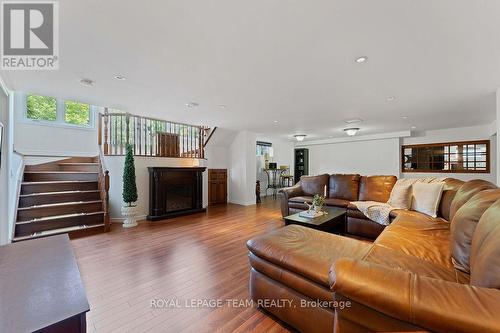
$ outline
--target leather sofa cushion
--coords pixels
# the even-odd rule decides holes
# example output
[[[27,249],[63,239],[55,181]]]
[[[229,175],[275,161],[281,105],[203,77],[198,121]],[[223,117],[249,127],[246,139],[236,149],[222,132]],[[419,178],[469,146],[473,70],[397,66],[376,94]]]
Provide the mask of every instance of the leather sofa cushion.
[[[366,218],[347,217],[347,221],[346,230],[348,234],[370,239],[374,239],[378,237],[382,232],[385,228],[385,226],[372,221]]]
[[[457,192],[464,183],[464,181],[452,178],[448,178],[444,180],[445,186],[442,194],[438,210],[438,216],[450,221],[450,212],[451,204]]]
[[[388,201],[391,192],[397,180],[397,176],[362,176],[360,180],[359,198],[358,201],[376,201],[385,203]]]
[[[375,241],[374,244],[403,253],[450,268],[454,268],[451,260],[450,241],[450,223],[441,218],[433,218],[424,214],[412,211],[408,211],[399,214],[397,218],[393,221]]]
[[[357,209],[353,209],[351,206],[347,211],[347,216],[349,217],[353,217],[355,218],[368,220],[369,218],[362,213],[362,212]]]
[[[300,184],[302,191],[304,195],[313,196],[317,194],[324,195],[325,186],[328,187],[329,177],[330,177],[327,173],[322,175],[314,176],[302,176],[300,180]]]
[[[402,270],[416,274],[421,276],[465,284],[469,284],[469,275],[462,272],[458,271],[451,267],[447,267],[409,255],[396,251],[391,250],[376,244],[372,248],[364,260],[389,267]]]
[[[483,180],[472,180],[463,184],[458,190],[450,206],[449,219],[447,220],[452,220],[455,214],[458,210],[464,204],[475,195],[481,191],[489,189],[495,189],[496,187],[495,185],[487,181]]]
[[[335,260],[342,257],[361,258],[367,253],[372,244],[348,238],[315,230],[310,228],[294,225],[290,225],[247,241],[247,248],[255,255],[274,264],[290,271],[298,274],[329,289],[329,279],[328,274],[330,267]]]
[[[500,199],[500,189],[495,189],[493,190],[485,190],[480,192],[474,196],[462,206],[458,209],[453,218],[451,225],[451,247],[453,262],[456,268],[465,272],[470,272],[470,263],[471,245],[475,230],[480,219],[484,212],[494,203]]]
[[[490,206],[482,216],[476,228],[472,241],[472,245],[470,261],[471,275],[471,284],[475,286],[500,289],[500,218],[500,199]]]
[[[308,208],[308,206],[303,202],[306,202],[310,204],[312,203],[312,196],[300,196],[298,197],[294,197],[289,199],[288,207],[291,208],[303,210],[307,210]],[[292,212],[289,213],[292,214]]]
[[[340,199],[334,198],[326,198],[325,201],[325,205],[328,206],[332,206],[344,208],[347,208],[350,202],[347,200]]]
[[[359,185],[361,176],[357,174],[332,174],[329,179],[329,198],[333,198],[342,199],[349,201],[358,201]]]

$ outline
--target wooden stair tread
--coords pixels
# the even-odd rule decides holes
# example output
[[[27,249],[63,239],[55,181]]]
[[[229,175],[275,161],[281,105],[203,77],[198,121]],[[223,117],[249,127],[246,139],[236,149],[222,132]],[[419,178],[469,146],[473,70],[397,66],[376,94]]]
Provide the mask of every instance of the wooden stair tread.
[[[92,162],[61,162],[56,164],[61,165],[96,165],[97,167],[98,163]]]
[[[78,213],[67,214],[61,215],[57,215],[45,217],[38,218],[26,221],[17,221],[15,225],[19,225],[33,223],[62,219],[81,216],[88,216],[104,214],[106,212],[102,211],[97,211],[99,212]]]
[[[54,173],[59,174],[96,174],[99,172],[93,171],[61,171],[57,170],[49,171],[45,170],[47,171],[26,171],[23,173],[28,174],[50,174]]]
[[[72,190],[70,191],[48,192],[33,193],[27,194],[22,194],[18,197],[24,197],[43,196],[47,195],[45,196],[58,195],[65,194],[84,193],[97,193],[101,191],[97,190]]]
[[[22,182],[21,185],[25,185],[42,184],[63,184],[82,183],[97,183],[97,181],[91,180],[59,180],[55,181],[42,181],[26,182]]]
[[[50,236],[65,233],[69,233],[75,231],[79,231],[92,229],[105,227],[105,224],[101,223],[102,224],[88,225],[81,225],[50,230],[33,233],[33,234],[25,236],[18,236],[13,238],[14,242],[32,239]]]
[[[92,203],[102,203],[102,200],[89,200],[87,201],[79,201],[69,202],[53,203],[49,204],[35,205],[27,207],[18,207],[18,211],[19,211],[42,208],[55,207],[61,206],[80,205]]]

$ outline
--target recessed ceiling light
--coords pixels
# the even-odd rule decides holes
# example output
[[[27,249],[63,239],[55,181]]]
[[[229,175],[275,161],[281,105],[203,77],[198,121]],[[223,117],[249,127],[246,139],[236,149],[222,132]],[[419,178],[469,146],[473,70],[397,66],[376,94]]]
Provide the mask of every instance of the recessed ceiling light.
[[[347,128],[342,130],[349,136],[353,136],[357,134],[357,132],[361,129],[359,128]]]
[[[126,80],[126,77],[122,75],[116,75],[113,77],[117,80],[122,81]]]
[[[279,121],[277,120],[272,121],[275,123],[279,123]]]
[[[416,126],[411,126],[412,131],[413,130],[417,128]]]
[[[94,86],[94,81],[89,79],[81,79],[80,82],[81,85],[85,86],[90,87]]]
[[[397,98],[394,96],[388,96],[386,99],[386,101],[390,101],[388,102],[393,101]]]
[[[400,117],[404,120],[408,119],[408,116],[402,116]]]
[[[366,56],[362,56],[355,59],[356,64],[357,63],[363,63],[367,61],[368,59],[368,57]]]
[[[220,105],[216,105],[220,108],[224,109],[228,106],[227,105],[223,104],[218,104]]]
[[[350,119],[344,120],[345,123],[350,124],[358,123],[363,122],[363,120],[359,118],[354,118]]]
[[[295,139],[300,142],[304,140],[306,136],[305,134],[296,134],[298,135],[294,135]]]
[[[190,108],[194,108],[199,106],[199,104],[195,102],[188,102],[190,103],[186,103],[186,106]]]

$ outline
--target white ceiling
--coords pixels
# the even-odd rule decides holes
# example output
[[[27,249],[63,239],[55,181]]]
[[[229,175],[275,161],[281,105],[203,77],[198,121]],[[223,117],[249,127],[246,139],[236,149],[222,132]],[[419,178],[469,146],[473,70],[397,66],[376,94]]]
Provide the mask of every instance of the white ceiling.
[[[305,132],[310,138],[341,137],[345,119],[356,117],[363,119],[361,135],[407,130],[412,126],[425,130],[491,123],[495,117],[495,91],[500,84],[500,0],[314,0],[217,0],[138,1],[110,0],[60,0],[60,69],[56,71],[1,71],[9,88],[83,101],[165,119],[291,137],[294,133]],[[95,81],[95,87],[84,87],[78,83],[84,77]],[[366,63],[358,64],[353,60],[359,56],[369,56]],[[118,74],[126,76],[127,81],[117,81],[113,77]],[[184,107],[187,102],[198,102],[198,108]],[[394,102],[385,101],[387,96],[397,96]]]

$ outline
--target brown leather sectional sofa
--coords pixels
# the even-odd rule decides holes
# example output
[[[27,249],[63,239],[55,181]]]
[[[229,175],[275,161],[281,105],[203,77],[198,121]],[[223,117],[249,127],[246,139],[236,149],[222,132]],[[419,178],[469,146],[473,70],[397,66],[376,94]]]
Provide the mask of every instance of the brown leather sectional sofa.
[[[294,186],[282,190],[281,209],[283,217],[308,209],[304,202],[310,203],[315,194],[324,194],[325,185],[327,190],[327,197],[325,201],[325,205],[346,208],[347,210],[346,233],[366,238],[375,239],[385,227],[370,220],[366,217],[353,205],[349,202],[356,201],[370,201],[387,202],[393,187],[397,180],[397,176],[361,176],[357,174],[325,174],[317,176],[305,176]]]
[[[500,189],[487,181],[475,180],[464,183],[458,180],[447,179],[448,188],[443,195],[440,207],[440,217],[435,218],[413,211],[400,212],[389,226],[372,242],[331,234],[295,225],[287,226],[251,240],[247,242],[251,267],[250,280],[251,297],[263,308],[302,332],[430,331],[443,332],[500,332]],[[301,194],[313,193],[306,186]]]

